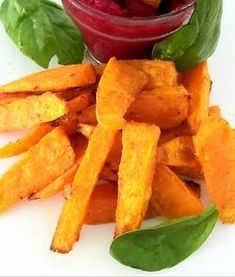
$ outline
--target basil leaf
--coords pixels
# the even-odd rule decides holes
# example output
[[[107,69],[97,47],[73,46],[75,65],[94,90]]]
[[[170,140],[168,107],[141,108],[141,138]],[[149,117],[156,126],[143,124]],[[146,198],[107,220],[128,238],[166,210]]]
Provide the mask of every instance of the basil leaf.
[[[178,31],[159,43],[155,44],[152,55],[155,58],[175,61],[179,72],[193,67],[209,58],[214,52],[216,48],[220,34],[220,29],[223,5],[223,0],[197,0],[196,7],[189,24],[183,27]]]
[[[59,64],[72,64],[81,62],[83,58],[84,46],[83,41],[79,32],[73,22],[66,14],[63,8],[55,3],[48,0],[4,0],[4,1],[0,9],[0,16],[6,31],[15,43],[24,54],[31,58],[42,67],[47,68],[52,57],[57,55]]]
[[[211,207],[199,216],[186,217],[178,219],[170,220],[161,225],[150,228],[140,230],[127,233],[116,238],[112,243],[110,249],[110,254],[117,260],[123,264],[132,267],[147,271],[155,271],[174,266],[186,258],[199,248],[213,230],[218,217],[218,213],[214,207]]]

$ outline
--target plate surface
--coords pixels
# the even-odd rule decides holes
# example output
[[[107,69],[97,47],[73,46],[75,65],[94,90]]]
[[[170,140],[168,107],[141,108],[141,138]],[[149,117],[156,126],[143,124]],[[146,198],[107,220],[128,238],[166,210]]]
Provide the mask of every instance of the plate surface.
[[[49,251],[50,243],[63,202],[62,197],[58,196],[51,199],[40,201],[26,201],[0,215],[0,254],[1,258],[0,269],[0,275],[13,276],[97,276],[195,276],[235,276],[234,258],[235,250],[235,226],[224,226],[218,223],[213,233],[204,245],[195,253],[185,261],[173,268],[155,273],[146,273],[120,265],[109,254],[109,247],[113,234],[113,224],[92,227],[87,225],[83,229],[81,239],[72,253],[65,255],[54,254]],[[210,68],[213,81],[213,90],[211,96],[211,104],[220,104],[223,115],[235,128],[235,92],[234,83],[235,75],[234,71],[235,57],[234,39],[235,35],[235,0],[225,0],[224,5],[224,10],[221,39],[217,51],[210,60]],[[41,70],[32,61],[22,55],[6,35],[0,23],[0,84],[13,80],[26,74]],[[0,146],[11,140],[15,141],[23,133],[13,133],[0,136]],[[17,158],[0,160],[0,174],[3,174]],[[144,224],[155,224],[154,219]],[[56,61],[52,61],[51,66],[56,65]]]

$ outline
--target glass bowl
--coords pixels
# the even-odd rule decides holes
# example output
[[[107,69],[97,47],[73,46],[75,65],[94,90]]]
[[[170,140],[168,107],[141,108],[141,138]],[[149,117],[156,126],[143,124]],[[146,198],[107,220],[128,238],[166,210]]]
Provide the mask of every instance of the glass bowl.
[[[189,22],[191,16],[194,10],[196,0],[190,0],[184,5],[178,9],[167,14],[160,15],[155,17],[138,19],[132,18],[128,18],[111,15],[95,9],[78,0],[62,0],[64,6],[67,12],[76,24],[80,31],[91,55],[97,62],[107,62],[110,58],[114,56],[119,59],[150,58],[154,44],[162,40]]]

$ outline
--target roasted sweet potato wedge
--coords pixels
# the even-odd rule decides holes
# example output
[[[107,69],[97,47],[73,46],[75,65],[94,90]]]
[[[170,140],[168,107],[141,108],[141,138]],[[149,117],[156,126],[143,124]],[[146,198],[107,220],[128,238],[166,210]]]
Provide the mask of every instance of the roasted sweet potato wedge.
[[[71,196],[67,199],[63,208],[51,246],[51,250],[62,253],[66,253],[70,251],[75,243],[79,238],[80,233],[85,217],[91,195],[95,186],[113,143],[116,135],[116,131],[105,129],[99,125],[98,125],[94,131],[89,141],[87,149],[73,181]]]
[[[20,93],[11,94],[5,93],[0,93],[0,105],[5,105],[17,100],[23,99],[27,97],[28,96],[29,96],[28,94]]]
[[[83,93],[75,97],[68,102],[68,109],[69,111],[74,113],[78,113],[82,111],[91,105],[94,101],[93,96],[89,93]]]
[[[30,96],[26,98],[14,101],[6,105],[0,106],[0,132],[12,131],[16,130],[20,130],[34,127],[42,123],[53,121],[67,113],[67,107],[66,102],[50,92],[35,96]]]
[[[27,198],[32,194],[42,189],[62,174],[73,165],[74,161],[75,155],[68,138],[62,128],[58,127],[53,130],[42,138],[40,142],[25,153],[20,161],[13,165],[0,179],[0,211],[4,210],[20,201],[22,199]]]
[[[64,189],[67,185],[71,186],[79,165],[87,147],[87,140],[82,136],[77,136],[75,143],[73,140],[72,146],[75,153],[75,163],[67,170],[61,175],[52,182],[45,187],[43,189],[32,195],[30,197],[31,200],[48,198],[64,190]]]
[[[99,83],[96,98],[97,103],[96,106],[96,111],[97,117],[99,124],[105,128],[116,130],[121,129],[124,125],[126,121],[125,121],[124,117],[130,105],[134,102],[135,98],[144,88],[148,82],[148,78],[146,74],[141,70],[125,62],[119,61],[112,57],[107,65]]]
[[[188,125],[184,122],[181,125],[176,127],[165,130],[161,130],[161,135],[159,141],[159,145],[161,145],[171,140],[180,136],[192,136],[192,133]]]
[[[95,129],[96,126],[95,125],[83,124],[79,124],[78,129],[79,132],[88,139],[90,139],[90,138],[92,134]]]
[[[182,82],[190,94],[190,104],[189,115],[187,119],[187,122],[193,134],[195,134],[201,122],[206,118],[208,114],[209,104],[209,96],[211,88],[211,81],[210,76],[208,70],[208,66],[207,62],[205,62],[200,64],[194,68],[190,70],[183,72],[182,78]]]
[[[203,211],[203,207],[200,201],[191,190],[187,187],[186,183],[179,178],[174,172],[167,167],[163,165],[157,164],[155,173],[152,185],[152,190],[151,203],[155,209],[159,211],[161,215],[163,215],[169,218],[174,218],[199,214]]]
[[[195,154],[195,150],[192,137],[188,136],[181,136],[176,138],[161,145],[158,149],[158,163],[172,167],[176,170],[178,174],[187,176],[188,177],[196,179],[202,179],[203,175],[202,168],[198,159]]]
[[[0,148],[0,158],[5,158],[10,157],[21,154],[25,152],[32,147],[38,143],[46,134],[50,132],[53,128],[50,124],[44,123],[35,128],[20,139],[15,142],[11,142],[4,146],[5,147]]]
[[[120,166],[119,169],[119,177],[118,200],[116,214],[116,220],[115,237],[126,232],[134,230],[139,228],[146,212],[149,200],[151,196],[151,186],[155,168],[157,147],[157,143],[160,136],[160,129],[156,126],[148,124],[131,122],[127,124],[123,129],[123,133],[122,140],[123,148]]]
[[[90,106],[86,109],[81,112],[78,116],[79,122],[81,124],[86,124],[95,125],[99,122],[97,122],[96,111],[96,105],[92,105]]]
[[[186,89],[182,85],[177,87],[165,87],[143,92],[137,97],[135,101],[130,107],[127,114],[126,118],[129,120],[134,120],[140,122],[151,123],[156,124],[159,128],[163,129],[167,129],[178,126],[186,119],[188,115],[189,105],[189,95]]]
[[[94,67],[90,64],[79,64],[77,65],[69,65],[47,70],[30,75],[23,78],[0,87],[0,93],[16,93],[20,92],[27,93],[40,93],[49,91],[52,92],[58,92],[78,87],[82,87],[90,85],[96,83],[96,73]]]
[[[158,60],[154,59],[156,60],[133,60],[125,61],[132,65],[144,71],[149,77],[148,83],[145,89],[150,90],[161,87],[167,87],[176,86],[177,84],[177,73],[174,62],[168,61]]]
[[[95,186],[94,190],[91,196],[91,200],[90,200],[85,219],[85,224],[95,225],[98,224],[108,223],[115,222],[115,215],[117,204],[118,187],[117,184],[108,183],[106,182]],[[146,213],[145,218],[153,218],[158,216],[160,214],[150,205],[149,205]]]
[[[235,134],[233,129],[229,126],[228,122],[214,114],[209,116],[201,124],[197,133],[194,138],[194,142],[197,154],[202,165],[205,178],[205,184],[211,199],[216,205],[219,211],[220,219],[225,223],[235,223],[235,148]]]

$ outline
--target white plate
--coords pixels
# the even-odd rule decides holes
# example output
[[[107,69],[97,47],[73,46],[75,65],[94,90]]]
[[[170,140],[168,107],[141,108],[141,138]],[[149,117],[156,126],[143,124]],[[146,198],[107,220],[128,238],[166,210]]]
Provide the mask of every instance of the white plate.
[[[52,237],[63,202],[60,196],[44,201],[23,202],[6,212],[0,215],[0,275],[35,276],[144,276],[235,276],[234,258],[235,250],[235,226],[223,226],[219,222],[210,237],[203,246],[185,261],[173,268],[155,273],[147,273],[126,267],[113,260],[109,253],[109,247],[113,234],[113,224],[94,227],[84,226],[80,242],[75,247],[74,251],[67,255],[62,255],[51,253],[49,248]],[[234,85],[235,75],[234,71],[235,57],[234,39],[235,35],[235,0],[225,0],[224,5],[224,12],[221,38],[217,51],[210,60],[210,65],[213,82],[213,91],[211,95],[211,104],[217,104],[221,106],[224,117],[228,119],[233,126],[235,126],[235,92]],[[31,61],[23,56],[9,39],[0,24],[0,85],[13,79],[41,69]],[[16,158],[0,160],[0,175],[4,172]],[[9,140],[16,140],[21,134],[0,135],[1,146]]]

